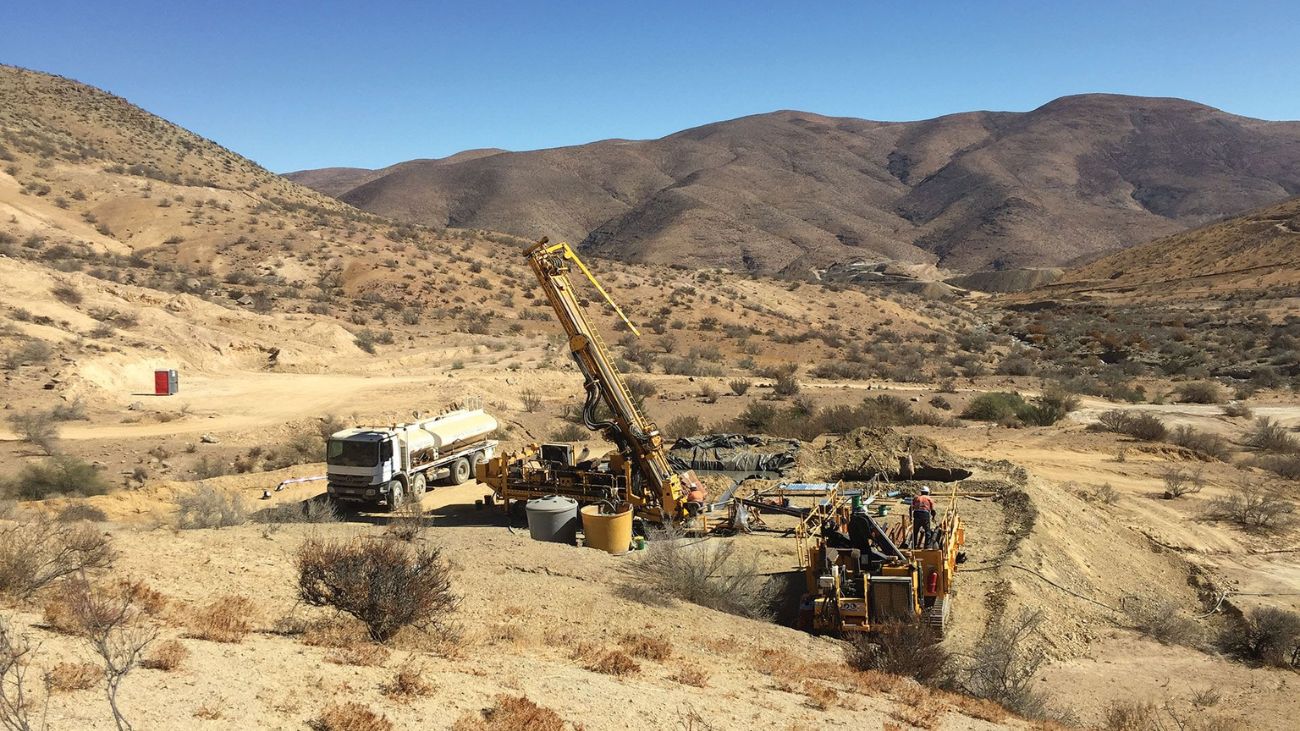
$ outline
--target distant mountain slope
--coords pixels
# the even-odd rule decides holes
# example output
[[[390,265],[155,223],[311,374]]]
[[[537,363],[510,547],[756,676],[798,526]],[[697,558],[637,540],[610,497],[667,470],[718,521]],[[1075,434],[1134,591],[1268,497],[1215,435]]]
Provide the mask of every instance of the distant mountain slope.
[[[1087,95],[1061,98],[1028,113],[973,112],[908,123],[886,123],[785,111],[711,124],[650,141],[610,140],[572,147],[473,158],[402,163],[339,194],[340,179],[318,185],[309,170],[292,176],[366,210],[401,219],[441,226],[476,227],[579,241],[586,249],[635,261],[721,265],[769,273],[858,258],[888,258],[930,262],[961,271],[1027,266],[1051,266],[1125,247],[1300,193],[1300,123],[1256,121],[1179,99]]]
[[[1247,289],[1266,289],[1280,295],[1300,284],[1300,197],[1237,217],[1153,241],[1106,257],[1066,273],[1048,292],[1095,292],[1141,290],[1151,293],[1185,297],[1197,290],[1225,292]]]

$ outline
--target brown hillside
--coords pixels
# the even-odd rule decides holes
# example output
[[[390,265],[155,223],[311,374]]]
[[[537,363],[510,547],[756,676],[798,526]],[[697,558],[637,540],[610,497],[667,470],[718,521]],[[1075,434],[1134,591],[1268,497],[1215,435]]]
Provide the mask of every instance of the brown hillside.
[[[578,146],[452,161],[414,161],[389,168],[341,195],[342,199],[378,214],[438,226],[482,227],[524,235],[540,231],[582,242],[585,249],[634,261],[715,265],[760,272],[803,272],[808,266],[858,259],[925,261],[958,270],[1054,265],[1124,247],[1300,193],[1300,122],[1261,122],[1178,99],[1086,95],[1059,99],[1027,113],[975,112],[910,123],[886,123],[785,111],[711,124],[650,141],[609,140]],[[334,192],[341,181],[318,184],[311,170],[293,177]]]

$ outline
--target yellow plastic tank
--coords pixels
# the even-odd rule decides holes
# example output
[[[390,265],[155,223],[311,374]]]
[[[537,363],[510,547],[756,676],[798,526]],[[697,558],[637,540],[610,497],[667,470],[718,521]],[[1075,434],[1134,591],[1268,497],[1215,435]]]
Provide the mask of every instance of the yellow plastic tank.
[[[620,503],[614,513],[609,512],[609,506],[604,504],[584,506],[580,511],[584,534],[584,544],[589,547],[600,549],[612,554],[619,555],[629,552],[632,539],[633,513],[630,503]]]

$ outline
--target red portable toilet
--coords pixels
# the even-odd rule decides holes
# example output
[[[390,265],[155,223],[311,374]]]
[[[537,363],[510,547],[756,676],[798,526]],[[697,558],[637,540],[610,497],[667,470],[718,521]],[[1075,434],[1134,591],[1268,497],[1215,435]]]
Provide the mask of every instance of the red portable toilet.
[[[172,395],[176,393],[178,389],[178,371],[174,370],[156,370],[154,375],[155,385],[155,395]]]

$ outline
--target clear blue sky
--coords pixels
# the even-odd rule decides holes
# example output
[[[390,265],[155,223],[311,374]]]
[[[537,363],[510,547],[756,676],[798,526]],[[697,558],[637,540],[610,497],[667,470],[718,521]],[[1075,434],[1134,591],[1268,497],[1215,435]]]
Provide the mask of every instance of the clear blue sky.
[[[439,157],[469,148],[535,149],[614,137],[647,138],[722,119],[784,108],[885,120],[917,119],[973,109],[1028,110],[1061,95],[1096,91],[1191,98],[1235,113],[1270,119],[1300,120],[1300,1],[1015,2],[838,1],[552,2],[301,2],[286,0],[211,2],[72,2],[8,2],[0,15],[0,62],[56,73],[102,87],[278,171],[337,165],[377,167],[413,157]]]

